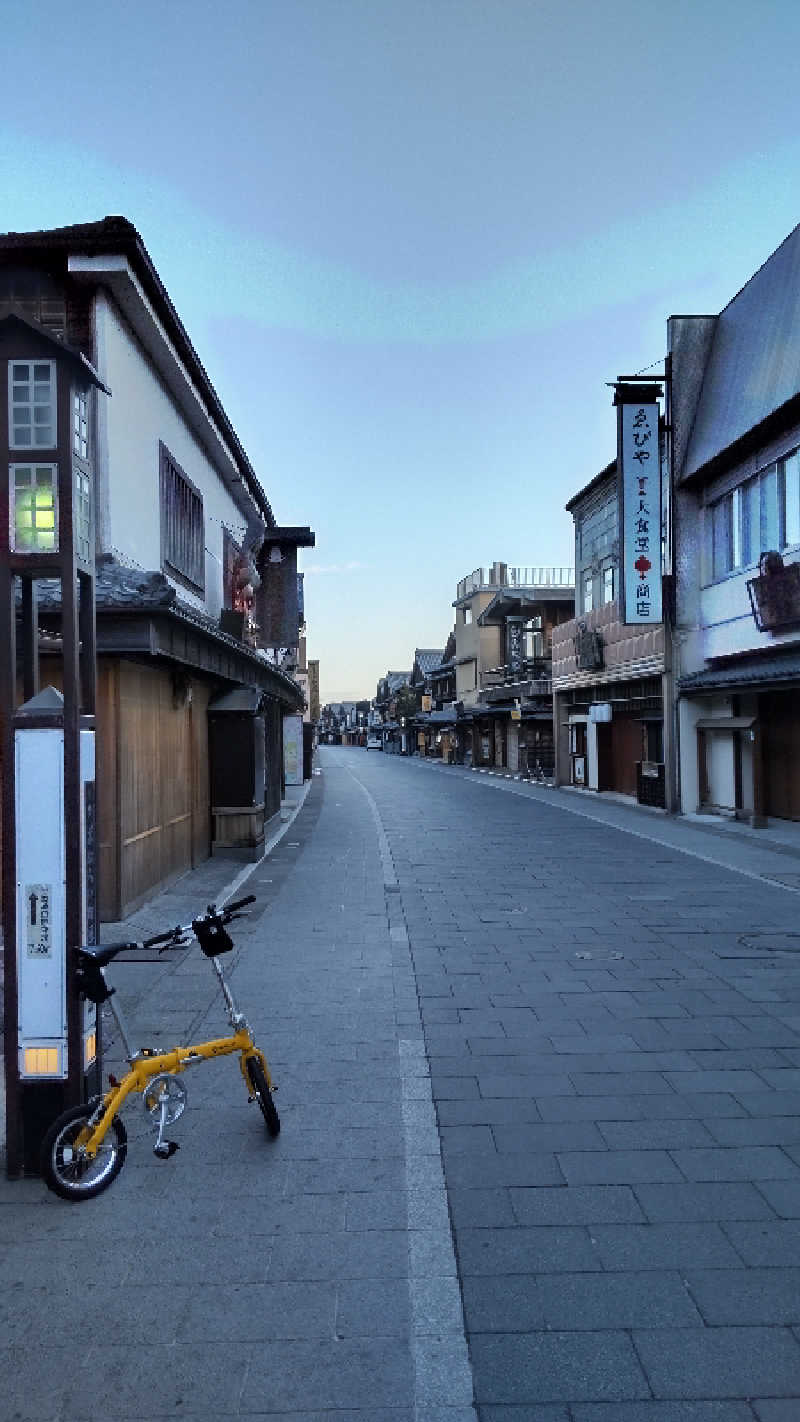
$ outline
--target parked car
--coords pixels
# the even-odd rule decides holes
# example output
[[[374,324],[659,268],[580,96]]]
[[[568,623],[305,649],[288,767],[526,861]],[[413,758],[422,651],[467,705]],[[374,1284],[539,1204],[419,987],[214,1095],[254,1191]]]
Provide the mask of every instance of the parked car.
[[[382,750],[382,741],[381,737],[373,733],[369,733],[367,737],[366,746],[367,750],[373,749]]]

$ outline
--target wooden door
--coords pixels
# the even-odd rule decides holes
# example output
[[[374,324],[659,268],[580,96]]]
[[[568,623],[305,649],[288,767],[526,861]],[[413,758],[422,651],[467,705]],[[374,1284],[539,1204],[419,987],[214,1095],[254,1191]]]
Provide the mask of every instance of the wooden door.
[[[642,759],[642,723],[637,719],[620,715],[610,724],[612,753],[612,788],[619,793],[636,796],[637,792],[637,762]]]
[[[759,712],[763,738],[763,765],[765,800],[765,813],[770,816],[800,821],[800,693],[792,690],[765,694],[760,697]]]
[[[613,769],[612,724],[600,722],[596,724],[597,762],[597,787],[598,791],[612,790],[614,788]]]

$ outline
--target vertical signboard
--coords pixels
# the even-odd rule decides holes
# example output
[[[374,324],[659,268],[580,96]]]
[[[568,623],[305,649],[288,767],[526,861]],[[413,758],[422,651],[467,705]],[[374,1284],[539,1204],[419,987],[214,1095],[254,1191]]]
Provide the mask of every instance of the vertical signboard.
[[[27,729],[15,731],[15,763],[17,906],[18,1061],[20,1078],[66,1078],[68,1071],[67,1046],[65,882],[65,828],[63,806],[64,735],[60,729]]]
[[[294,786],[303,784],[302,742],[302,716],[295,714],[283,716],[283,726],[284,776],[286,784]]]
[[[618,461],[620,496],[622,621],[627,624],[647,625],[661,623],[662,617],[661,522],[661,470],[659,444],[659,408],[657,402],[629,400],[629,388],[618,405]]]

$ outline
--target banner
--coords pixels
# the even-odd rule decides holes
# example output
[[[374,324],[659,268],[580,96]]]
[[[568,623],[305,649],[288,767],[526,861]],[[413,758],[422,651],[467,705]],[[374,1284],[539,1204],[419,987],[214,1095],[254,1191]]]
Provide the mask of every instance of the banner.
[[[661,474],[659,440],[659,408],[657,403],[636,403],[619,403],[618,410],[618,475],[620,491],[621,620],[627,624],[658,624],[662,621],[661,490]]]

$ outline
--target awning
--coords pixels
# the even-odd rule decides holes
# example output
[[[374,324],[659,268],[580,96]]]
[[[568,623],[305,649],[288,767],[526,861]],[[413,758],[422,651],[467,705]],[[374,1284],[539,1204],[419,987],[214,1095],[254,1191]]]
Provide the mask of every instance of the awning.
[[[750,729],[757,723],[757,717],[737,716],[711,717],[700,718],[695,725],[698,730],[709,731],[731,731]]]

